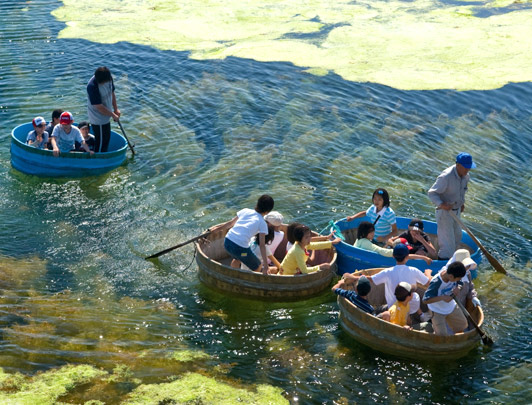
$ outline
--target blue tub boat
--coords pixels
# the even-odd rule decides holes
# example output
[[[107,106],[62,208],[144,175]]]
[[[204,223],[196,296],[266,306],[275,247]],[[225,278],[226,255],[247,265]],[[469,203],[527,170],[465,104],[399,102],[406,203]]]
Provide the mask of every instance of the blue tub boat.
[[[31,122],[20,125],[13,129],[11,139],[11,163],[14,168],[24,173],[34,175],[46,177],[77,177],[97,175],[107,172],[121,165],[126,160],[127,144],[126,139],[121,135],[111,130],[111,137],[109,145],[109,152],[97,153],[91,156],[87,153],[78,152],[64,153],[56,157],[51,150],[41,150],[26,144],[27,133],[34,129]]]
[[[390,267],[395,265],[395,259],[383,256],[377,253],[354,247],[358,225],[363,221],[368,220],[367,216],[348,222],[345,218],[333,223],[346,239],[335,246],[337,253],[337,268],[340,275],[346,272],[352,272],[356,270],[381,267]],[[461,248],[469,250],[472,259],[479,265],[481,261],[481,251],[467,233],[462,230]],[[430,266],[423,260],[409,260],[408,265],[419,268],[420,270],[431,269],[434,276],[447,262],[447,260],[434,260]],[[429,235],[433,244],[437,249],[437,223],[429,221],[423,221],[424,227],[424,232]],[[400,232],[407,229],[412,218],[397,217],[397,226]],[[471,275],[476,278],[476,270],[473,270]],[[330,232],[329,226],[326,232]]]

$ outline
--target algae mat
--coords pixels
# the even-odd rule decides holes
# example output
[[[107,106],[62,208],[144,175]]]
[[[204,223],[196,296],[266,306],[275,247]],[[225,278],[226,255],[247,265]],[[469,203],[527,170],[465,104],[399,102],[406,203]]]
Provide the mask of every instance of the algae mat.
[[[63,0],[64,5],[51,13],[67,25],[59,34],[59,38],[81,38],[100,43],[113,43],[122,41],[151,46],[164,50],[188,51],[193,59],[221,59],[232,56],[265,62],[284,61],[306,68],[315,75],[333,72],[350,81],[379,83],[405,90],[449,89],[468,90],[482,90],[499,88],[510,82],[526,82],[532,79],[532,1],[442,2],[435,0],[396,1],[342,0],[334,2],[286,0],[280,1],[262,1],[216,0],[181,2],[170,0]]]

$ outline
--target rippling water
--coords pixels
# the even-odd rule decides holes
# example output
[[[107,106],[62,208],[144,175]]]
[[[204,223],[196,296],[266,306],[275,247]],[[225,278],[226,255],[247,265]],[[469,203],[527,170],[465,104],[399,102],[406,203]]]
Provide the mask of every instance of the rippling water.
[[[349,82],[333,74],[314,76],[289,63],[262,63],[247,59],[191,60],[187,52],[164,51],[123,42],[109,45],[56,37],[64,25],[49,15],[61,3],[52,1],[3,1],[0,6],[0,117],[4,135],[0,142],[0,329],[0,366],[7,372],[33,373],[67,364],[88,364],[111,370],[118,364],[126,364],[143,383],[154,383],[189,370],[249,384],[262,383],[280,387],[290,401],[323,403],[456,402],[530,403],[531,391],[531,283],[532,83],[513,83],[493,91],[401,91],[378,84]],[[473,171],[464,221],[514,276],[500,276],[484,261],[476,282],[486,314],[485,328],[497,343],[491,351],[479,347],[462,360],[445,363],[413,362],[385,356],[352,341],[338,326],[336,298],[329,292],[307,301],[285,304],[248,301],[218,294],[199,284],[191,245],[161,258],[155,265],[142,257],[192,237],[211,225],[230,219],[240,207],[251,207],[260,193],[269,192],[286,219],[302,221],[318,231],[331,219],[338,219],[368,206],[374,187],[386,187],[392,196],[392,206],[399,215],[434,218],[426,190],[460,150],[471,151],[479,167]],[[40,114],[48,120],[54,108],[70,109],[77,121],[86,118],[85,86],[96,66],[106,64],[113,71],[124,126],[138,153],[123,166],[103,176],[73,180],[30,177],[10,167],[10,129]],[[162,361],[167,354],[186,349],[207,352],[209,360],[176,364]],[[108,393],[107,402],[118,402],[129,390],[123,387]],[[72,401],[93,399],[78,393]]]

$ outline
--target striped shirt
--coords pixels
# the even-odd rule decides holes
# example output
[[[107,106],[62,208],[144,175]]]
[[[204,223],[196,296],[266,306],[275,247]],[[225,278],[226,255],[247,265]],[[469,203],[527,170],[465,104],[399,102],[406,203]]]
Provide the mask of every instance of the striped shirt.
[[[354,291],[350,290],[346,290],[338,288],[333,291],[337,294],[346,298],[356,306],[362,310],[373,315],[374,309],[369,303],[366,299],[362,298]]]
[[[383,214],[379,219],[375,225],[375,238],[383,236],[387,236],[392,230],[392,225],[396,224],[396,216],[394,211],[390,207],[386,207]],[[375,205],[371,205],[366,212],[366,215],[371,223],[374,223],[378,216]]]

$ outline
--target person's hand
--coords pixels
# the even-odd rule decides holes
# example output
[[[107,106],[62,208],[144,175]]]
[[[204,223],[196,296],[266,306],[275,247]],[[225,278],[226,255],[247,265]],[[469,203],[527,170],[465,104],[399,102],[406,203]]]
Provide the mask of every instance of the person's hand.
[[[473,302],[474,307],[481,307],[481,303],[477,297],[473,297],[472,300],[472,304]]]
[[[112,118],[115,122],[119,121],[120,116],[113,112],[111,116]]]
[[[264,265],[263,263],[262,269],[262,273],[265,275],[269,274],[268,273],[269,268],[266,262]]]
[[[330,242],[334,245],[337,244],[341,242],[341,238],[337,238],[339,237],[336,238]]]
[[[37,135],[36,138],[36,142],[38,143],[42,142],[43,138],[42,135]]]
[[[95,152],[91,150],[89,152],[90,156],[93,156]]]
[[[438,208],[448,211],[452,209],[452,204],[445,202],[441,204],[440,205]]]
[[[443,295],[442,301],[447,302],[447,303],[451,301],[453,298],[449,295],[445,295],[444,297]]]
[[[389,238],[386,243],[386,246],[393,246],[394,240],[393,242],[393,238]]]
[[[423,260],[425,260],[428,265],[431,265],[433,260],[432,259],[428,257],[424,257]]]
[[[54,157],[55,155],[56,157],[60,155],[60,151],[56,146],[53,150]]]
[[[346,217],[346,221],[350,222],[351,221],[355,219],[355,218],[354,214],[353,216],[348,216]]]
[[[119,117],[121,117],[121,112],[118,108],[114,110],[114,113]]]
[[[419,231],[410,231],[410,233],[414,241],[417,241],[422,242],[424,239]]]
[[[460,212],[464,212],[465,208],[465,205],[462,205],[460,211]]]
[[[458,296],[460,292],[461,288],[457,285],[457,286],[453,288],[452,293],[454,296]]]

